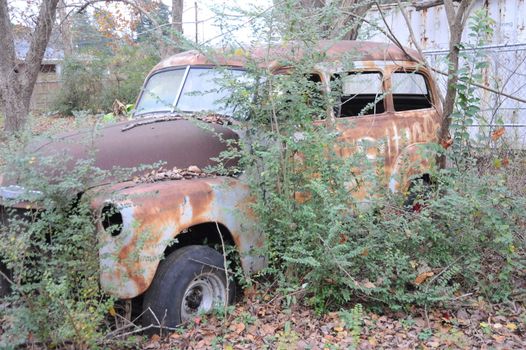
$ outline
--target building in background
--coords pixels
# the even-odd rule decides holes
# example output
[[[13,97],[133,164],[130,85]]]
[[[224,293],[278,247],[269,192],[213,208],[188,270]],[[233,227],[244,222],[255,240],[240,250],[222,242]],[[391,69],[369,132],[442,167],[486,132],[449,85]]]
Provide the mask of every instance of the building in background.
[[[49,111],[56,94],[60,88],[61,84],[60,76],[63,62],[64,62],[64,54],[63,50],[54,46],[52,42],[46,49],[44,57],[40,68],[40,72],[37,79],[31,100],[30,110],[32,113],[36,113]],[[15,49],[17,58],[21,60],[25,58],[29,49],[30,41],[23,39],[17,39],[15,42]]]
[[[477,0],[471,12],[481,8],[487,9],[488,16],[495,21],[494,33],[492,39],[482,46],[468,48],[467,55],[476,53],[489,64],[483,71],[483,83],[498,91],[526,100],[526,2],[522,0]],[[477,124],[470,127],[470,132],[473,137],[488,140],[488,136],[497,128],[506,127],[505,138],[514,147],[526,149],[526,104],[483,89],[476,89],[481,101],[482,117]],[[447,71],[447,59],[449,40],[449,28],[444,6],[440,5],[419,10],[413,5],[405,9],[414,34],[430,65],[442,71]],[[397,4],[380,5],[387,24],[383,20],[379,10],[373,7],[368,15],[368,22],[373,23],[382,28],[388,27],[403,45],[414,47],[405,19]],[[364,24],[361,34],[363,38],[375,41],[388,41],[387,37],[373,26]],[[446,77],[438,74],[437,79],[444,92],[446,88]],[[463,41],[468,42],[470,38],[470,30],[468,26],[463,33]],[[414,5],[420,1],[413,1]]]

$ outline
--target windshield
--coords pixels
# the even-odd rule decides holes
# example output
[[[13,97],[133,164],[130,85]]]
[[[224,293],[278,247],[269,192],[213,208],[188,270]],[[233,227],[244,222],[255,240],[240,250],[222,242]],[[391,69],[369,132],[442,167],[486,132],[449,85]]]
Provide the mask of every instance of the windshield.
[[[183,112],[195,112],[208,111],[228,115],[232,114],[234,106],[230,106],[226,103],[233,90],[231,86],[233,81],[242,80],[245,74],[244,70],[234,69],[222,69],[190,67],[162,71],[151,76],[148,80],[137,104],[135,115],[140,115],[150,113],[182,111]]]

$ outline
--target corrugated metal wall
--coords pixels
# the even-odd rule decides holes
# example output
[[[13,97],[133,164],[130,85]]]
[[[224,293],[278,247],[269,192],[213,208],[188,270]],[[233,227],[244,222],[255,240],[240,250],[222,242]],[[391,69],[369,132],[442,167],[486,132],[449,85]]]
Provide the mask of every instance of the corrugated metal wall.
[[[488,68],[483,71],[485,84],[511,95],[526,99],[526,0],[498,0],[496,1],[477,1],[472,9],[487,8],[489,16],[495,21],[493,40],[482,47],[477,47],[475,51],[488,62]],[[506,128],[506,137],[514,146],[526,149],[526,104],[522,103],[479,88],[477,92],[481,98],[482,117],[478,125],[472,127],[472,134],[481,136],[487,140],[487,136],[496,126],[497,120],[502,120]],[[447,50],[449,39],[449,29],[445,12],[443,5],[418,11],[408,6],[406,11],[414,33],[430,64],[444,72],[447,68]],[[397,5],[383,5],[382,10],[390,29],[403,44],[414,48],[405,20]],[[370,25],[363,25],[362,34],[367,40],[382,41],[388,41],[387,37]],[[372,10],[368,16],[368,21],[385,28],[382,18],[377,10]],[[444,91],[446,78],[438,75],[437,79],[441,84]],[[468,41],[470,31],[467,27],[463,36],[463,41]]]

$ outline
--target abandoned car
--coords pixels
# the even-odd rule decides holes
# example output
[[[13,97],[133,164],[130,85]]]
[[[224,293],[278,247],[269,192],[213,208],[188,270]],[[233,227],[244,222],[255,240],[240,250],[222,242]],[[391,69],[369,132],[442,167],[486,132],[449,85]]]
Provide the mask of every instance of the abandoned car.
[[[197,313],[209,311],[216,303],[223,304],[232,300],[234,288],[225,275],[223,254],[212,247],[232,245],[237,249],[244,272],[248,274],[265,267],[265,257],[254,253],[254,249],[264,245],[265,235],[257,230],[256,219],[250,207],[251,199],[248,187],[239,173],[231,176],[205,176],[202,171],[227,147],[225,140],[237,140],[240,136],[220,117],[229,115],[232,111],[220,103],[229,91],[216,88],[215,78],[226,69],[234,76],[243,77],[245,61],[237,56],[225,56],[212,60],[197,51],[188,51],[167,58],[154,67],[146,79],[131,120],[103,126],[94,137],[95,166],[110,170],[113,166],[130,167],[162,161],[166,170],[176,167],[181,170],[162,176],[162,181],[139,181],[132,179],[117,184],[97,183],[97,188],[112,187],[98,193],[93,201],[93,209],[110,217],[98,222],[98,238],[100,242],[100,282],[103,289],[117,298],[127,300],[141,298],[144,324],[160,324],[171,327],[187,320]],[[413,58],[418,56],[416,52],[387,44],[355,41],[321,41],[316,49],[324,52],[331,62],[337,62],[352,53],[352,69],[343,73],[339,65],[320,65],[312,74],[313,79],[327,87],[335,75],[344,75],[340,94],[342,99],[337,108],[328,109],[324,120],[333,120],[346,142],[385,139],[385,172],[389,189],[396,191],[408,185],[399,176],[404,166],[404,159],[419,160],[419,147],[435,141],[441,113],[437,90],[429,71]],[[89,149],[82,141],[89,136],[89,131],[80,131],[41,145],[34,152],[47,155],[66,151],[74,159],[87,157]],[[0,199],[13,201],[25,189],[5,178],[0,188]],[[278,60],[272,60],[268,68],[277,74],[286,74]],[[0,207],[3,225],[8,221],[4,207]],[[1,288],[5,291],[9,286],[2,278]],[[198,122],[207,123],[207,128],[199,127]]]

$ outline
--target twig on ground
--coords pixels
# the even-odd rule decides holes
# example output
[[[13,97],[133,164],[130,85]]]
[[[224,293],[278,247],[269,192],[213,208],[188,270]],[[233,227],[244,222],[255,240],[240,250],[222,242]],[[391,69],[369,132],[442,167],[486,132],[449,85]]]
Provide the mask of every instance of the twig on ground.
[[[224,308],[224,319],[226,320],[228,315],[227,314],[228,312],[227,307],[229,302],[230,290],[229,276],[228,269],[228,263],[226,253],[225,244],[222,233],[219,226],[217,220],[215,223],[221,242],[224,268],[226,287],[226,298]]]

